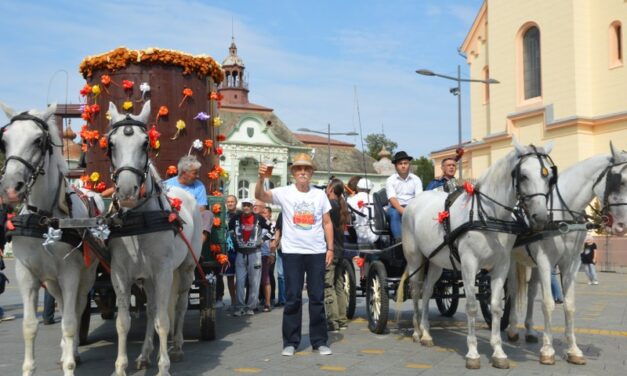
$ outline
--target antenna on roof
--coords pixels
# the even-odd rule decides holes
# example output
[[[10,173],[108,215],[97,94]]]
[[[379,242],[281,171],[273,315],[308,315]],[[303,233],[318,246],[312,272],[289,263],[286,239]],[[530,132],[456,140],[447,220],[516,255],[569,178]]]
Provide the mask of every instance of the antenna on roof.
[[[363,137],[363,133],[360,114],[359,105],[356,86],[354,86],[354,95],[356,108],[357,118],[359,126],[359,130],[361,143],[362,153],[362,161],[364,173],[364,177],[367,178],[368,176],[366,161],[366,156]]]

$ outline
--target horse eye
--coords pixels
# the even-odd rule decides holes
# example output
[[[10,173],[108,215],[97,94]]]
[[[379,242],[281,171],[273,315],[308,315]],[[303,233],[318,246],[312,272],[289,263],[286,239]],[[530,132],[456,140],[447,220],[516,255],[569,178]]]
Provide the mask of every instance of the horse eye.
[[[148,147],[148,141],[146,141],[148,140],[144,141],[143,146],[144,149],[147,149]]]
[[[108,144],[110,149],[114,149],[115,148],[115,144],[111,142],[109,142],[109,144]]]
[[[41,145],[43,141],[41,137],[40,137],[38,138],[34,141],[35,146],[36,145]]]
[[[529,178],[525,175],[521,175],[519,179],[522,183],[523,182],[527,180]]]

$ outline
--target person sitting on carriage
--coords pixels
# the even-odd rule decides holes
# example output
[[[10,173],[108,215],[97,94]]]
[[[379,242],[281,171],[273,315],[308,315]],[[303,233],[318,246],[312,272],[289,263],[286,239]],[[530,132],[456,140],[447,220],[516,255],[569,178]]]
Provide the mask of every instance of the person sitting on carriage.
[[[356,193],[347,199],[347,203],[350,209],[354,214],[353,228],[355,229],[358,244],[365,244],[377,242],[379,236],[372,231],[369,223],[371,218],[373,200],[370,193],[374,185],[368,178],[361,178],[356,185]]]
[[[457,162],[455,157],[446,157],[441,162],[441,167],[442,175],[433,179],[427,186],[425,190],[433,190],[438,189],[448,193],[454,191],[457,184],[457,179],[456,181],[455,175],[457,167]]]
[[[395,166],[396,172],[387,179],[385,188],[389,204],[387,210],[387,215],[390,226],[390,230],[395,241],[400,241],[401,237],[401,219],[405,208],[414,197],[423,190],[421,179],[410,171],[412,157],[408,155],[405,151],[399,151],[394,156],[392,162]]]
[[[178,171],[178,175],[166,180],[163,182],[166,188],[173,187],[179,187],[192,194],[196,199],[198,207],[201,212],[203,219],[203,243],[205,242],[209,233],[210,233],[213,220],[213,215],[211,211],[206,210],[208,202],[206,190],[203,184],[198,178],[201,164],[195,156],[189,155],[185,155],[179,161],[177,167]]]
[[[272,228],[270,223],[260,215],[253,213],[253,202],[249,199],[242,199],[242,213],[238,215],[233,216],[229,222],[229,232],[237,253],[235,265],[236,279],[236,297],[237,301],[234,316],[253,315],[258,303],[258,297],[260,286],[262,267],[262,253],[261,248],[264,241],[271,239],[272,235]],[[246,302],[246,284],[248,281],[248,299]]]

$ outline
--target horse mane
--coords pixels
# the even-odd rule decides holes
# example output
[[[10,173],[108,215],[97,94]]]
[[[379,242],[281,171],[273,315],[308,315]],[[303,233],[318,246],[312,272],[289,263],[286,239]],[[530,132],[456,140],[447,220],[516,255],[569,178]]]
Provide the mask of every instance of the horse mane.
[[[477,180],[476,187],[479,188],[485,183],[489,176],[492,181],[501,182],[506,182],[511,180],[511,170],[506,169],[501,166],[513,166],[513,160],[518,157],[518,153],[515,148],[508,153],[505,157],[499,160],[485,171],[481,175]]]

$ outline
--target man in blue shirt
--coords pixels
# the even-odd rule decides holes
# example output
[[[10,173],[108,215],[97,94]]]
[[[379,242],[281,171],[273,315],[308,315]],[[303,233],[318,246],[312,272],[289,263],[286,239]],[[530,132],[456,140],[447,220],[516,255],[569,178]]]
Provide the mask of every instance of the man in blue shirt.
[[[433,179],[426,188],[426,190],[431,190],[439,188],[445,192],[451,192],[456,184],[457,183],[455,178],[456,168],[457,166],[455,158],[449,157],[442,160],[441,167],[442,175]]]
[[[179,160],[177,167],[178,171],[178,175],[164,181],[165,187],[179,187],[192,194],[196,199],[198,207],[201,212],[203,219],[203,243],[206,239],[211,230],[211,224],[213,220],[212,212],[206,210],[208,202],[206,190],[203,184],[198,178],[201,164],[194,155],[186,155]]]

